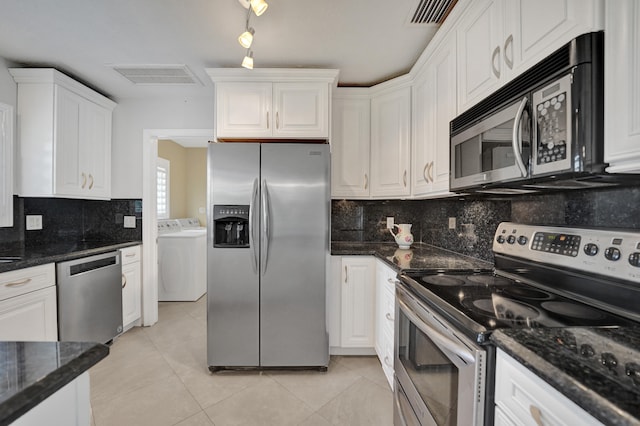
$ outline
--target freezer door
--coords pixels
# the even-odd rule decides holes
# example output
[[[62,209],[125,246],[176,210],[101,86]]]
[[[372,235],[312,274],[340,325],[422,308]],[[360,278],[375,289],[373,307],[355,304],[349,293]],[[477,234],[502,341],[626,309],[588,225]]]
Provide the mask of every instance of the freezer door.
[[[215,143],[208,147],[208,217],[207,256],[208,260],[207,277],[207,301],[208,365],[213,367],[259,366],[259,280],[257,258],[259,254],[258,245],[258,224],[260,145],[253,143],[231,143],[223,144]],[[214,247],[212,233],[214,229],[212,211],[213,205],[250,205],[250,218],[254,218],[254,223],[250,223],[250,231],[256,238],[250,240],[250,247],[238,248],[222,248]]]
[[[271,143],[262,145],[261,200],[264,209],[261,215],[262,228],[261,257],[261,329],[260,333],[261,347],[260,361],[262,366],[328,366],[328,341],[325,319],[325,280],[327,255],[329,248],[330,189],[329,183],[330,169],[329,146],[322,144],[284,144]]]

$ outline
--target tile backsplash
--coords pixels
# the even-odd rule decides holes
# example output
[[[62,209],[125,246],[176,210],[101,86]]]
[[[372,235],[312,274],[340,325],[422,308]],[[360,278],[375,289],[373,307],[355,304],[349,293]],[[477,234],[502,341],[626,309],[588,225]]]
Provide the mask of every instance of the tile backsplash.
[[[500,222],[509,221],[530,224],[561,225],[636,229],[640,231],[640,187],[626,187],[622,188],[572,191],[533,195],[524,195],[498,199],[471,197],[455,197],[431,200],[392,200],[378,201],[332,200],[332,241],[394,241],[386,227],[386,217],[393,216],[396,223],[413,223],[412,230],[415,240],[441,247],[482,259],[492,261],[491,244],[495,230]],[[448,227],[450,216],[456,219],[455,230]]]
[[[142,240],[142,200],[136,199],[89,200],[52,198],[28,198],[14,197],[14,226],[10,228],[0,228],[0,243],[19,243],[27,245],[38,245],[62,240],[73,241],[97,241],[114,242],[137,241]],[[42,215],[43,230],[26,230],[25,221],[25,215]],[[124,215],[136,217],[136,228],[123,228]]]

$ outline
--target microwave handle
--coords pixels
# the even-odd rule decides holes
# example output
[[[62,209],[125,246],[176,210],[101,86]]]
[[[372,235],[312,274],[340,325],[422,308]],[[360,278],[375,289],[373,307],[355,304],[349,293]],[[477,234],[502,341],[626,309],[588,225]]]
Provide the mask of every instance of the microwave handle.
[[[520,170],[523,177],[527,177],[527,169],[523,161],[522,156],[522,142],[520,129],[520,125],[522,118],[523,113],[525,108],[528,101],[528,97],[524,97],[521,102],[516,114],[514,122],[512,137],[512,146],[517,166]]]

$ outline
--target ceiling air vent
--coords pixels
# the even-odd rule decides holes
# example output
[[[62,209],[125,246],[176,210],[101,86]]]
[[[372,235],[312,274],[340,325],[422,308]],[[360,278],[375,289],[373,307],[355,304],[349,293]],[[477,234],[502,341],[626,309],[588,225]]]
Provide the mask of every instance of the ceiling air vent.
[[[137,85],[187,85],[200,84],[199,80],[195,77],[185,65],[117,65],[112,68],[133,83]]]
[[[445,19],[458,0],[419,0],[417,7],[411,16],[410,23],[413,24],[441,24]]]

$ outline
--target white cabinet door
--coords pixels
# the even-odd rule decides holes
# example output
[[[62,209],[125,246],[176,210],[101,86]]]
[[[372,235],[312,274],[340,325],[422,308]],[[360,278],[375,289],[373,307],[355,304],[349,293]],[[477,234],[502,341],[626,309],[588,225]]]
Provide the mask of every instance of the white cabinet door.
[[[601,425],[601,423],[572,401],[517,361],[503,351],[499,349],[496,356],[495,402],[501,413],[498,424],[509,424],[521,426],[536,426],[540,424],[559,425]]]
[[[637,0],[622,0],[614,2],[606,2],[605,72],[605,161],[609,163],[608,172],[640,173],[640,82],[638,78],[640,73],[640,4]]]
[[[9,341],[57,341],[57,323],[56,290],[55,285],[46,288],[0,301],[0,340]]]
[[[56,85],[54,89],[55,105],[55,163],[55,193],[60,195],[81,196],[87,184],[87,176],[81,163],[81,143],[80,124],[83,99],[78,95],[60,86]]]
[[[410,195],[410,115],[411,91],[410,87],[400,87],[379,95],[374,95],[371,101],[371,196],[382,198],[400,198]]]
[[[375,337],[374,333],[375,285],[374,276],[375,272],[374,259],[370,257],[343,257],[341,280],[342,287],[341,296],[341,346],[345,348],[373,348],[375,344]]]
[[[240,83],[230,82],[216,84],[216,133],[219,138],[249,138],[270,137],[272,133],[271,115],[272,101],[272,83],[244,82]]]
[[[394,376],[393,357],[394,352],[395,304],[395,282],[397,273],[393,269],[386,265],[383,261],[376,259],[376,309],[375,316],[376,320],[375,341],[375,349],[390,387],[393,389]]]
[[[13,227],[13,144],[13,124],[14,120],[13,107],[9,105],[0,103],[0,227]]]
[[[414,197],[438,196],[449,193],[449,122],[456,116],[456,79],[455,32],[451,38],[440,46],[428,60],[426,68],[413,85],[413,100],[412,116],[413,120],[412,149],[412,177],[411,190]]]
[[[325,83],[274,83],[273,88],[274,108],[275,114],[273,132],[273,136],[287,138],[296,137],[327,139],[329,126],[328,120],[329,86]]]
[[[83,189],[86,198],[109,198],[111,193],[111,140],[112,112],[92,103],[87,102],[83,104],[80,133],[82,137],[82,141],[80,155],[83,172],[86,179],[86,183]]]
[[[133,326],[135,322],[141,318],[141,250],[140,246],[135,246],[121,249],[122,269],[122,299],[123,327],[125,331]]]
[[[332,136],[331,141],[332,161],[331,165],[332,177],[332,198],[369,198],[370,150],[370,100],[368,96],[350,96],[346,94],[342,96],[333,98],[332,119]]]

